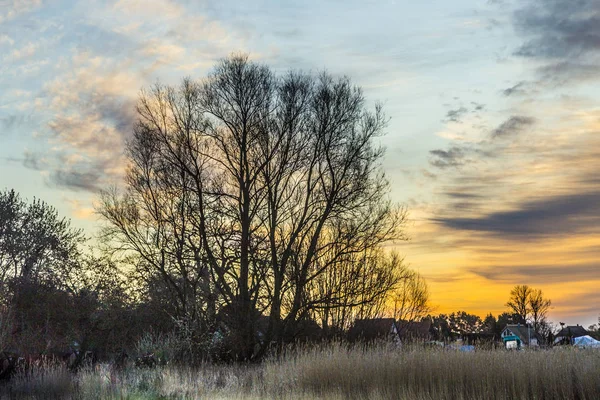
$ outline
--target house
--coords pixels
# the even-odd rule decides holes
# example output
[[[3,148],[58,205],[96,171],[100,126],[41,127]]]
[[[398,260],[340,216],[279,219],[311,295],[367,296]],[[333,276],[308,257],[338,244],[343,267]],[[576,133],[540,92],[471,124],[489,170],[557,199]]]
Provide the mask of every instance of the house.
[[[554,344],[573,344],[575,338],[577,338],[589,335],[589,332],[584,329],[583,326],[578,325],[574,326],[567,326],[562,328],[560,332],[555,335]]]
[[[403,342],[408,341],[414,340],[419,341],[431,341],[431,335],[430,331],[432,323],[430,319],[424,319],[420,322],[414,321],[410,321],[400,320],[396,323],[400,338]]]
[[[530,325],[518,324],[509,324],[502,330],[501,335],[506,348],[511,349],[517,349],[523,347],[538,347],[541,342],[541,338]]]
[[[357,341],[361,340],[365,341],[388,340],[400,344],[400,338],[398,334],[398,328],[394,318],[375,318],[373,319],[357,319],[348,333],[348,339],[351,341]]]

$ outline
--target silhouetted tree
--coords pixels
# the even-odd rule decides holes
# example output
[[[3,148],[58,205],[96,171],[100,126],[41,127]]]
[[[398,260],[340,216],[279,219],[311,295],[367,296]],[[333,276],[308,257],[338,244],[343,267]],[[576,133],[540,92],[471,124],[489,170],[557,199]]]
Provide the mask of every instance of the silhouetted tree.
[[[451,339],[462,334],[479,333],[483,331],[483,323],[480,317],[476,315],[470,314],[464,311],[459,311],[448,314],[441,314],[437,316],[431,317],[432,321],[432,330],[437,340]]]
[[[399,333],[402,335],[407,328],[414,322],[419,322],[431,312],[431,307],[429,301],[429,292],[427,284],[425,280],[421,275],[414,271],[406,270],[404,275],[390,296],[394,306],[394,317],[398,322]]]
[[[81,253],[81,246],[85,240],[81,230],[72,228],[68,219],[60,218],[55,208],[36,198],[30,203],[25,202],[13,189],[0,192],[0,286],[6,288],[9,281],[16,279],[23,281],[41,282],[51,280],[56,287],[69,288],[73,286]]]
[[[353,254],[345,259],[339,259],[334,267],[328,268],[311,283],[307,292],[308,301],[316,300],[318,303],[312,309],[309,316],[321,322],[326,335],[339,333],[348,328],[356,318],[374,318],[383,314],[386,304],[386,296],[398,283],[406,272],[406,267],[402,264],[402,260],[396,253],[388,256],[380,249],[373,249],[362,254]]]
[[[532,288],[527,285],[516,285],[511,291],[509,300],[505,305],[519,318],[513,323],[531,323],[536,332],[542,334],[550,330],[547,326],[546,317],[551,305],[551,299],[544,298],[542,290]]]
[[[510,297],[506,305],[513,313],[519,316],[521,320],[526,321],[530,311],[529,300],[532,290],[528,285],[517,285],[512,289],[510,293]]]
[[[489,333],[498,333],[497,321],[495,317],[494,317],[492,313],[489,313],[483,321],[483,328],[484,332]]]
[[[237,335],[243,358],[252,358],[257,320],[262,312],[268,315],[268,326],[262,344],[280,340],[300,320],[321,310],[350,306],[363,307],[385,295],[385,289],[369,293],[375,282],[362,285],[377,265],[363,260],[386,241],[403,238],[401,230],[406,214],[387,200],[388,184],[378,166],[383,152],[373,141],[381,134],[387,122],[379,105],[367,112],[362,92],[346,78],[336,79],[324,73],[316,77],[291,71],[279,78],[267,67],[250,61],[244,56],[234,56],[220,62],[206,80],[200,83],[185,79],[179,89],[160,86],[142,94],[138,107],[139,120],[127,148],[130,161],[126,193],[104,192],[100,211],[108,223],[105,234],[130,257],[137,273],[149,281],[157,277],[163,280],[176,308],[177,318],[208,328],[225,309],[231,333]],[[322,288],[326,275],[343,283]]]
[[[542,290],[537,289],[532,289],[532,290],[529,296],[528,305],[529,303],[530,317],[531,321],[536,332],[541,333],[547,323],[547,314],[550,308],[551,304],[551,299],[544,298]]]

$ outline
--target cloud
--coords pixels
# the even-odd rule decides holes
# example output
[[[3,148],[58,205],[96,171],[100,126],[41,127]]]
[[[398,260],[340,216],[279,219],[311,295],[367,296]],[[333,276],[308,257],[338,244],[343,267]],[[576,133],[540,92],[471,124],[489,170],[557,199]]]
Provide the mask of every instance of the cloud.
[[[514,55],[525,59],[529,59],[543,64],[537,68],[539,78],[531,83],[537,86],[549,86],[553,88],[570,83],[577,83],[600,78],[600,73],[597,66],[600,55],[600,3],[596,0],[554,0],[538,1],[530,0],[525,2],[525,6],[515,10],[513,17],[513,24],[517,32],[524,39],[524,43],[514,51]],[[525,84],[521,82],[516,85],[503,91],[505,95],[522,94]]]
[[[600,232],[600,192],[595,192],[577,193],[564,195],[550,196],[523,202],[515,210],[494,212],[475,218],[450,217],[446,218],[432,218],[435,222],[449,228],[457,230],[482,232],[500,238],[511,240],[520,240],[527,238],[552,237],[570,235],[577,233]]]
[[[503,91],[502,93],[506,96],[522,95],[528,92],[526,90],[527,82],[523,81],[521,81],[516,84],[504,90]]]
[[[535,82],[537,86],[545,86],[551,88],[555,88],[574,83],[581,83],[598,80],[600,77],[600,70],[597,63],[585,62],[587,63],[572,61],[562,61],[551,63],[540,67],[536,70],[540,78]]]
[[[56,187],[78,191],[78,190],[94,192],[98,190],[100,186],[102,175],[100,171],[95,171],[88,167],[88,170],[70,169],[58,169],[51,172],[48,178],[51,185]]]
[[[483,111],[485,108],[485,104],[475,102],[471,102],[471,103],[474,107],[473,113],[474,112],[479,111]]]
[[[143,0],[119,0],[114,6],[114,10],[120,13],[124,13],[130,15],[149,17],[157,17],[169,19],[173,19],[182,17],[185,11],[183,7],[175,2],[167,0],[157,0],[150,2]]]
[[[469,112],[466,107],[460,107],[460,108],[449,110],[446,115],[445,122],[461,122],[462,117]]]
[[[454,187],[452,190],[444,192],[444,195],[450,198],[455,199],[465,200],[465,199],[469,200],[474,199],[479,199],[483,197],[485,197],[480,194],[472,193],[468,192],[456,191],[452,191],[456,189]]]
[[[20,14],[28,12],[33,10],[41,5],[42,1],[40,0],[5,0],[0,3],[1,7],[0,14],[0,23],[5,22],[14,18]]]
[[[24,154],[23,165],[27,168],[35,170],[40,171],[44,170],[47,166],[47,161],[42,155],[31,152],[26,150]]]
[[[491,132],[492,138],[498,138],[502,137],[511,136],[520,133],[525,129],[531,126],[536,122],[535,118],[527,116],[512,116],[507,120],[505,121],[499,126]]]
[[[96,191],[99,187],[121,180],[124,169],[123,151],[125,140],[131,132],[136,117],[135,110],[135,98],[142,84],[139,75],[128,70],[128,61],[117,61],[96,56],[83,52],[75,55],[66,66],[64,73],[45,85],[36,108],[45,109],[53,116],[42,124],[47,127],[40,136],[47,141],[47,149],[42,157],[39,152],[35,153],[26,151],[23,160],[24,167],[44,172],[48,186],[79,191]],[[16,116],[3,121],[3,125],[12,126],[26,122],[25,118]]]
[[[80,219],[94,219],[93,217],[96,215],[95,210],[91,205],[86,202],[71,198],[63,197],[62,200],[70,206],[72,214],[76,217]]]
[[[467,162],[466,159],[466,153],[465,148],[457,146],[453,146],[447,150],[443,150],[439,149],[430,151],[430,155],[432,156],[429,161],[432,166],[442,169],[453,167],[457,167],[463,165]]]
[[[564,318],[571,318],[575,316],[582,318],[588,318],[593,315],[591,321],[596,322],[599,315],[598,304],[600,304],[600,292],[595,288],[587,291],[580,291],[572,295],[561,298],[553,302],[556,304],[560,304],[562,311],[563,309]],[[581,323],[580,319],[577,323]]]
[[[4,117],[0,118],[0,136],[7,135],[12,132],[16,131],[19,127],[32,127],[34,120],[31,115],[19,114],[12,114]]]
[[[467,271],[484,278],[488,280],[505,283],[518,283],[541,284],[583,281],[593,281],[599,279],[598,272],[600,269],[600,262],[581,262],[579,263],[571,263],[551,265],[541,264],[507,265],[493,265],[485,267],[472,267],[467,269]]]
[[[0,45],[7,44],[11,46],[15,43],[13,39],[9,36],[5,34],[0,34]]]
[[[528,38],[527,42],[514,51],[516,55],[529,58],[554,59],[563,59],[582,56],[587,53],[600,51],[600,3],[596,0],[547,0],[542,2],[537,1],[531,2],[525,7],[516,11],[514,15],[514,22],[516,30]]]
[[[14,50],[5,57],[5,61],[10,62],[15,62],[20,61],[24,59],[32,57],[37,51],[39,47],[39,44],[30,42],[25,45],[19,48]]]

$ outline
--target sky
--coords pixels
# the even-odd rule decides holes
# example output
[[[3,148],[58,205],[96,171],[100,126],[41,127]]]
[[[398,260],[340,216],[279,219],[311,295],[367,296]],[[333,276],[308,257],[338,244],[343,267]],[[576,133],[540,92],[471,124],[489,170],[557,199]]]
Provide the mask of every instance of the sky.
[[[101,224],[93,209],[99,188],[121,183],[125,159],[122,151],[135,119],[135,103],[141,89],[155,83],[176,84],[184,77],[203,78],[219,59],[240,51],[280,72],[290,69],[346,75],[363,88],[370,105],[381,101],[390,120],[382,143],[387,149],[383,164],[394,201],[406,204],[411,215],[406,231],[411,241],[392,244],[412,267],[427,279],[436,313],[463,310],[481,315],[504,312],[511,287],[527,283],[552,299],[551,321],[587,325],[597,322],[600,311],[600,39],[600,3],[596,0],[361,0],[247,1],[123,0],[116,1],[0,0],[0,189],[14,189],[27,198],[42,198],[92,237]]]

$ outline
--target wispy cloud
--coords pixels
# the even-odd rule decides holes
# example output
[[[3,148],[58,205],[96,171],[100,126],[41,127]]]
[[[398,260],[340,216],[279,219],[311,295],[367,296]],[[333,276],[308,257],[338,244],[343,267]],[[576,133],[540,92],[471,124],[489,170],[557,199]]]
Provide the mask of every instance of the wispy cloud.
[[[467,108],[460,106],[462,107],[460,107],[456,109],[452,109],[447,112],[445,119],[445,121],[450,122],[461,122],[463,116],[467,114],[468,112]]]
[[[586,282],[598,280],[599,262],[581,262],[559,263],[555,264],[545,264],[501,265],[491,265],[486,267],[472,268],[467,269],[469,272],[495,282],[505,283],[525,282],[534,285],[582,281]]]
[[[22,47],[15,49],[11,52],[5,57],[4,61],[9,62],[16,62],[33,56],[36,52],[38,50],[39,44],[29,42]]]
[[[3,0],[0,4],[2,6],[0,9],[0,23],[10,20],[16,17],[20,14],[28,12],[34,10],[42,4],[42,0]]]
[[[0,34],[0,46],[3,45],[7,45],[11,46],[16,42],[11,37],[6,34]]]
[[[468,162],[467,157],[467,149],[464,147],[454,146],[446,150],[438,149],[430,151],[430,164],[435,167],[442,169],[453,167],[458,167],[463,165]]]
[[[505,121],[499,126],[493,130],[491,134],[492,138],[500,138],[514,135],[520,133],[527,128],[532,126],[535,122],[535,118],[527,116],[512,116]]]
[[[151,2],[132,0],[121,0],[114,3],[106,3],[91,13],[87,13],[78,21],[77,29],[91,39],[72,47],[58,60],[59,64],[51,78],[45,82],[35,103],[36,109],[51,115],[40,127],[41,135],[48,143],[43,165],[31,154],[26,154],[24,166],[37,170],[43,168],[49,186],[82,191],[94,191],[105,184],[120,182],[124,170],[125,162],[123,154],[124,144],[131,132],[135,121],[135,103],[140,90],[165,76],[169,82],[174,68],[189,71],[206,68],[216,59],[229,53],[232,36],[217,23],[200,14],[189,5],[167,0]],[[6,56],[18,68],[23,67],[26,58],[35,58],[43,43],[25,42]],[[2,122],[4,126],[13,126],[20,122],[17,116],[8,116]],[[50,29],[61,29],[60,22],[55,22]],[[60,34],[63,38],[67,44],[71,37]]]

